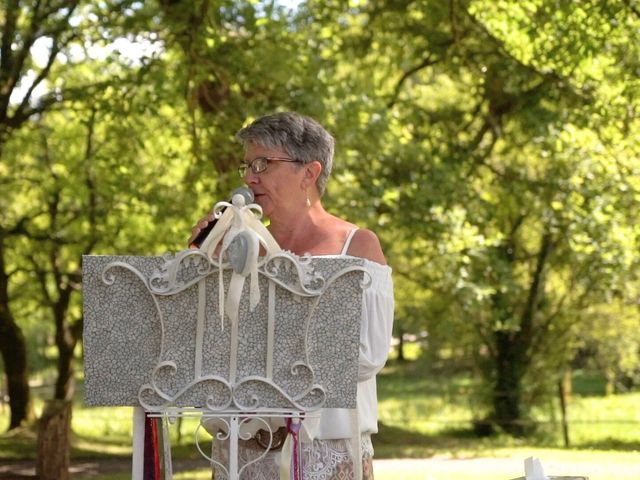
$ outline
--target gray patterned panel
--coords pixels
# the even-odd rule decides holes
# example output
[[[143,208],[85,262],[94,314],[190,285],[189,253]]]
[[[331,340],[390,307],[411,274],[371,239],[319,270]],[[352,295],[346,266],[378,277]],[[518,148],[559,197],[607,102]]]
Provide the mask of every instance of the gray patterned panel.
[[[292,256],[264,265],[259,276],[261,299],[254,311],[250,311],[248,297],[249,277],[246,281],[239,309],[237,374],[235,383],[230,382],[231,325],[228,318],[221,324],[218,306],[218,269],[202,258],[185,250],[173,257],[93,256],[83,257],[85,381],[85,400],[88,405],[144,405],[151,409],[160,409],[171,406],[204,408],[216,411],[235,408],[256,410],[275,409],[355,408],[364,261],[355,258],[313,257],[305,268],[305,261]],[[272,277],[276,282],[276,318],[272,384],[266,376],[268,287]],[[203,334],[203,352],[200,376],[196,378],[195,367],[198,285],[201,281],[206,283],[206,318]],[[298,273],[293,262],[301,265],[308,296],[302,296]],[[224,271],[225,293],[231,276],[231,271]],[[323,290],[321,295],[313,295],[314,290]],[[306,351],[305,333],[309,334]]]

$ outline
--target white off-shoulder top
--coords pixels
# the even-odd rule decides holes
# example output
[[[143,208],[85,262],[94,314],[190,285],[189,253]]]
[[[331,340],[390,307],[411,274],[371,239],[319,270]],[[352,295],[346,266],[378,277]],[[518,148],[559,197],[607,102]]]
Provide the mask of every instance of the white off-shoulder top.
[[[377,433],[378,429],[376,375],[383,367],[387,359],[390,346],[394,314],[394,301],[392,275],[392,269],[388,266],[379,264],[365,259],[365,267],[373,279],[371,285],[363,290],[362,319],[360,338],[359,367],[359,374],[357,390],[357,424],[353,420],[353,411],[346,409],[322,409],[317,425],[307,425],[308,433],[318,439],[340,439],[353,438],[355,433],[354,429],[359,427],[360,433]]]

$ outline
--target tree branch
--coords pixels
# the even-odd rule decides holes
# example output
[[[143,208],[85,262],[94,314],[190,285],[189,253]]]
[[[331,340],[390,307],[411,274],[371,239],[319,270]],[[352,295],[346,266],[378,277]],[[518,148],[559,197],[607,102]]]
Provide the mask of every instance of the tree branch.
[[[408,70],[404,72],[394,88],[394,92],[390,100],[387,104],[387,108],[393,107],[397,101],[399,95],[403,85],[411,76],[423,69],[438,63],[439,60],[431,60],[432,54],[431,51],[420,63]]]
[[[56,96],[52,95],[40,102],[37,109],[30,109],[29,106],[34,90],[47,78],[61,48],[71,42],[77,35],[73,33],[61,41],[61,36],[69,29],[69,21],[79,3],[75,0],[68,3],[66,14],[48,29],[44,30],[36,37],[36,31],[41,26],[39,22],[44,22],[47,16],[52,15],[63,6],[59,6],[44,14],[42,19],[38,19],[38,10],[34,12],[32,22],[27,37],[29,44],[24,46],[20,53],[20,62],[14,66],[13,76],[16,84],[20,77],[26,56],[30,54],[30,48],[35,42],[37,38],[51,37],[52,45],[48,55],[47,62],[30,85],[13,115],[13,122],[19,125],[35,113],[40,113],[59,100]]]
[[[640,18],[640,9],[639,9],[634,5],[631,2],[631,0],[624,0],[624,2],[628,9],[633,13],[639,18]]]

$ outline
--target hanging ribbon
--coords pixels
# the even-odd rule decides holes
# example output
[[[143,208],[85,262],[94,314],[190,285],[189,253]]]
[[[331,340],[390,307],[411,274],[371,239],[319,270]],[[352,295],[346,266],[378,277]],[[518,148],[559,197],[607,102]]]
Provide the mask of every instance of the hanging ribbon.
[[[300,429],[302,424],[300,418],[287,418],[286,423],[287,429],[289,433],[282,448],[280,468],[280,480],[302,480],[301,469],[299,435]]]
[[[160,465],[158,439],[157,418],[152,417],[151,418],[147,412],[145,416],[144,435],[144,463],[143,476],[144,480],[160,480]]]
[[[354,470],[354,480],[362,480],[363,474],[362,447],[362,443],[360,429],[360,424],[358,410],[354,409],[350,409],[349,412],[351,429],[352,433],[350,440],[352,449],[353,464]]]

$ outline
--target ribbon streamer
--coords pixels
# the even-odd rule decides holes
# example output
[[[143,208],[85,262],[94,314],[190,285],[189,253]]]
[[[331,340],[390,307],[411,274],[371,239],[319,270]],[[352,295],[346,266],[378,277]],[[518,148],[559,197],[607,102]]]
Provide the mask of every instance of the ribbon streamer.
[[[287,429],[289,433],[282,448],[280,470],[280,480],[302,480],[301,470],[299,436],[300,429],[302,424],[300,418],[287,418],[286,423]]]

